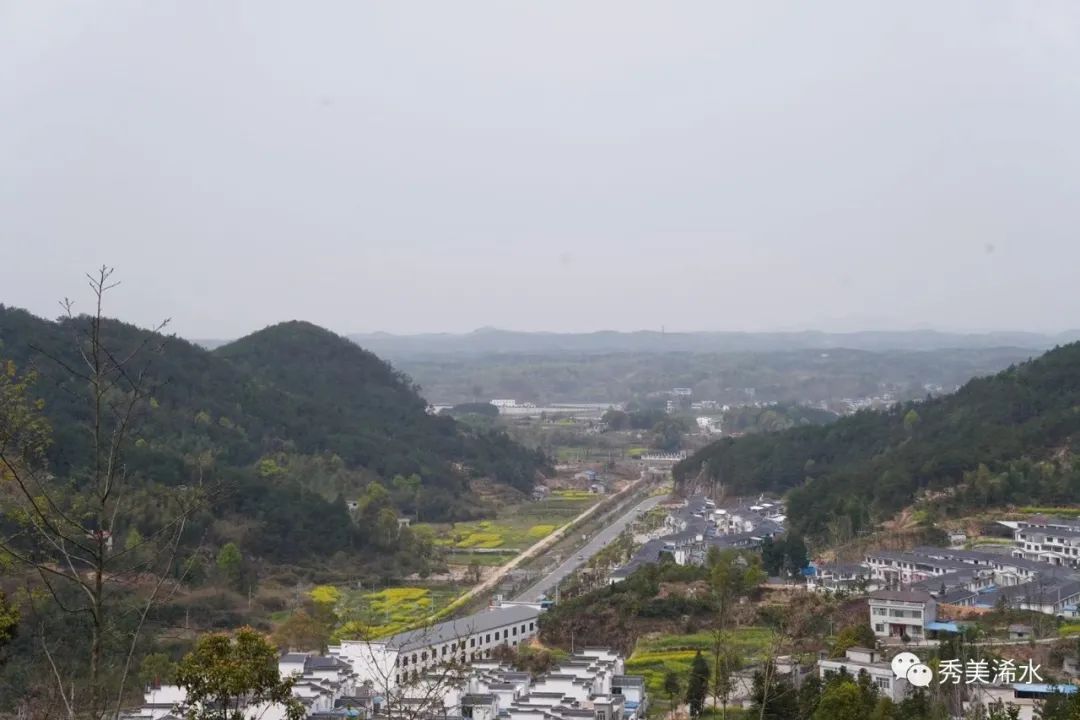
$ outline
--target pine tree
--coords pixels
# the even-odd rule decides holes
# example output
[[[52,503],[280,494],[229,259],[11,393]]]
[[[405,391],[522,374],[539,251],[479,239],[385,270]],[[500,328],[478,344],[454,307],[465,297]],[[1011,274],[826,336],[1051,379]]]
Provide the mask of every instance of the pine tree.
[[[665,676],[663,686],[664,692],[668,695],[671,707],[671,711],[673,718],[677,708],[676,699],[681,692],[681,683],[678,676],[675,672],[669,671]]]
[[[692,662],[685,698],[688,704],[691,717],[697,718],[701,715],[708,690],[709,678],[709,668],[699,649]]]

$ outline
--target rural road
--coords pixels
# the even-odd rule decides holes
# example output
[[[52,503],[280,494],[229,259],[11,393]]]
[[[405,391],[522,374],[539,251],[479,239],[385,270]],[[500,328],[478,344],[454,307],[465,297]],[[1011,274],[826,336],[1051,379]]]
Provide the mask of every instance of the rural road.
[[[667,496],[653,496],[646,499],[596,534],[588,543],[550,573],[514,599],[520,602],[531,602],[542,596],[553,592],[556,585],[569,576],[580,566],[620,534],[638,514],[648,511],[667,498]]]

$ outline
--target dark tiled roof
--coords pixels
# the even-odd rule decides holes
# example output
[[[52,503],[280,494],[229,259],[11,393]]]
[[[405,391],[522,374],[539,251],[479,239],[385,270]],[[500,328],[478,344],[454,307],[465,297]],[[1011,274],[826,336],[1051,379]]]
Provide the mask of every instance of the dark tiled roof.
[[[342,670],[351,670],[351,665],[338,658],[321,656],[307,656],[305,663],[305,670],[309,671],[339,669]]]
[[[295,663],[301,663],[306,661],[309,656],[305,653],[297,653],[291,652],[283,654],[280,658],[278,662]]]
[[[871,599],[912,602],[925,602],[933,600],[932,596],[927,592],[920,590],[879,590],[870,594]]]
[[[495,696],[492,694],[484,694],[478,693],[476,694],[465,694],[460,701],[463,706],[477,705],[489,705],[495,702]]]
[[[459,619],[447,621],[429,627],[397,634],[386,640],[386,647],[401,651],[407,651],[458,640],[464,637],[509,625],[538,619],[540,612],[537,608],[522,606],[506,606],[492,609]]]
[[[946,604],[957,604],[978,596],[977,592],[972,591],[962,588],[957,588],[947,592],[938,598],[939,602]]]

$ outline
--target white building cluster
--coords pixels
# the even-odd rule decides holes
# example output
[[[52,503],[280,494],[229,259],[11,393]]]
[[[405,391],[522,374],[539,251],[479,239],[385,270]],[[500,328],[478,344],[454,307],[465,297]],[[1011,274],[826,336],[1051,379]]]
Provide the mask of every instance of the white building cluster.
[[[473,663],[465,682],[445,695],[442,708],[445,717],[461,717],[476,720],[619,720],[644,717],[646,698],[643,677],[624,675],[624,660],[619,654],[609,648],[583,648],[549,672],[534,679],[527,673],[517,672],[508,666],[490,662]]]
[[[328,656],[299,653],[284,653],[277,666],[281,677],[294,677],[293,695],[313,720],[396,717],[467,718],[479,720],[623,720],[643,716],[646,701],[643,678],[624,675],[623,658],[609,648],[584,648],[541,677],[535,678],[492,660],[495,648],[519,646],[537,635],[540,609],[534,605],[507,603],[473,615],[375,641],[345,641],[329,648]],[[179,707],[187,699],[184,689],[172,685],[148,688],[143,706],[124,715],[122,720],[181,720]],[[244,717],[253,720],[283,720],[285,707],[253,704],[243,709]]]
[[[1080,521],[1040,516],[1020,521],[1003,521],[1014,533],[1014,546],[997,551],[922,546],[906,551],[879,550],[867,552],[859,565],[826,564],[816,567],[814,575],[808,578],[807,589],[825,591],[908,590],[927,593],[939,604],[989,609],[1001,606],[1069,618],[1080,616]]]
[[[294,677],[293,695],[303,707],[308,718],[323,720],[372,715],[378,698],[374,689],[361,683],[350,665],[338,659],[311,654],[287,653],[280,658],[278,668],[281,677]],[[120,720],[182,720],[181,706],[187,699],[185,689],[172,685],[161,685],[148,688],[144,695],[144,704],[135,711],[122,714]],[[249,704],[242,710],[245,718],[252,720],[284,720],[287,708],[279,704]]]

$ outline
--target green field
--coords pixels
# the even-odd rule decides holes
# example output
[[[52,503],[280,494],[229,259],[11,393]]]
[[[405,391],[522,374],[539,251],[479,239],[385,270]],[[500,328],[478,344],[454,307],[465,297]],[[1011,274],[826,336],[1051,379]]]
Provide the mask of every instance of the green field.
[[[1010,538],[1001,538],[986,536],[982,536],[969,540],[966,544],[967,546],[986,545],[1006,545],[1010,546],[1014,544],[1014,540]]]
[[[447,563],[455,565],[461,565],[500,566],[506,563],[515,556],[513,554],[499,553],[461,552],[455,552],[447,556]]]
[[[444,524],[430,525],[435,534],[436,545],[463,550],[488,549],[502,549],[523,550],[534,544],[570,521],[601,498],[596,495],[583,490],[554,491],[549,498],[536,502],[526,502],[503,508],[496,519]],[[447,558],[456,564],[467,564],[483,554],[475,553],[467,560],[463,560],[463,554],[455,553]],[[507,555],[500,555],[502,563],[509,559]],[[485,562],[481,564],[500,564],[493,562]]]
[[[708,660],[712,651],[713,635],[710,631],[695,634],[646,636],[639,639],[630,658],[626,661],[625,670],[627,674],[644,676],[650,698],[650,711],[666,711],[668,702],[663,690],[663,681],[666,673],[675,672],[682,678],[687,677],[694,657],[699,649]],[[742,658],[744,666],[758,661],[766,655],[772,636],[770,629],[758,627],[747,627],[733,630],[728,633],[728,642]]]
[[[332,588],[339,596],[335,606],[335,611],[341,623],[333,635],[335,639],[359,638],[368,639],[391,635],[423,622],[452,603],[459,593],[451,588],[393,587],[373,592],[354,591]],[[313,594],[321,589],[316,588]]]

